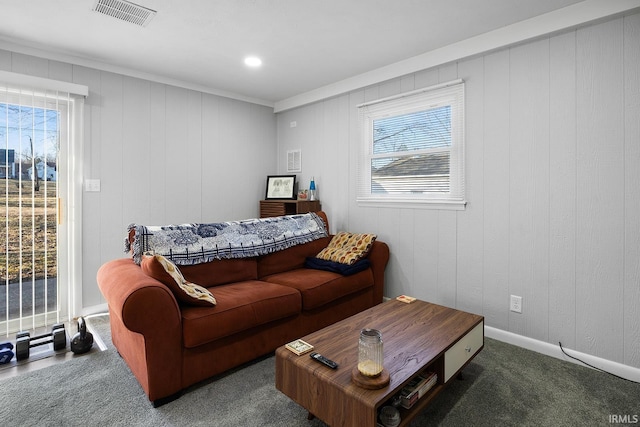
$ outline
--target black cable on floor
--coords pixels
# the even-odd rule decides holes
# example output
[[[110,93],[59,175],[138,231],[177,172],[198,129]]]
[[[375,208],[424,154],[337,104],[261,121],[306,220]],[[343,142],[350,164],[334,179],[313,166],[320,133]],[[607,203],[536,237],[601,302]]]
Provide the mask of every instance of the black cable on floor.
[[[590,364],[576,357],[569,355],[564,349],[560,341],[559,344],[561,350],[566,356],[570,358],[578,361],[583,364],[596,370],[610,375],[623,380],[638,384],[640,384],[639,382],[625,378],[597,367]]]

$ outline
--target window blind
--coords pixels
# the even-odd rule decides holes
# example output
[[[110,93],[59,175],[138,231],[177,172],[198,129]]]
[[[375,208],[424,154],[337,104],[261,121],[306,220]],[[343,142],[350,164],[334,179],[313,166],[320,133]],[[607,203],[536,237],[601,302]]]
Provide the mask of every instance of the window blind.
[[[76,212],[80,208],[81,188],[75,174],[79,166],[74,160],[83,158],[78,155],[81,145],[83,100],[89,90],[84,86],[2,71],[0,75],[0,189],[4,199],[0,207],[0,219],[3,223],[2,250],[0,254],[1,287],[0,324],[8,335],[18,330],[33,329],[70,319],[77,310],[81,255],[77,259],[81,225],[76,219]]]

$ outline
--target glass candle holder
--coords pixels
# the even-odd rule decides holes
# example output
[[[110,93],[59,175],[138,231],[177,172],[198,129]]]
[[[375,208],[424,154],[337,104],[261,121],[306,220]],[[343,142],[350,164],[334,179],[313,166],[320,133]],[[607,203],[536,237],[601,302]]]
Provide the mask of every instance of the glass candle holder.
[[[375,329],[364,329],[360,331],[359,344],[358,370],[362,375],[373,378],[379,376],[383,370],[383,346],[382,335],[380,331]]]

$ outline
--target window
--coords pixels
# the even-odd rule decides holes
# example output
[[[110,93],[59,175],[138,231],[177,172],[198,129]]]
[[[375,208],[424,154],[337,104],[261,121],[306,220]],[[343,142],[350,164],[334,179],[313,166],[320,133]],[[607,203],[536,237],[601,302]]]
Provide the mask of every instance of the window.
[[[358,201],[359,205],[405,204],[462,209],[465,203],[464,194],[464,83],[460,80],[360,105],[361,126],[363,139],[359,167]]]

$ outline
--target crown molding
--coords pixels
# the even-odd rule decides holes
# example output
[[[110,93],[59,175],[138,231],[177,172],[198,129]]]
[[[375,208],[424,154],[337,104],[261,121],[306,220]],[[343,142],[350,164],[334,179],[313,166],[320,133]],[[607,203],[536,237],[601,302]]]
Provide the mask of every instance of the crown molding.
[[[211,87],[196,84],[186,81],[179,80],[156,74],[148,73],[95,60],[80,57],[64,53],[45,50],[38,47],[31,46],[24,44],[19,44],[0,36],[0,48],[8,51],[71,64],[127,76],[191,90],[269,107],[273,108],[275,103],[265,100],[251,97]]]

